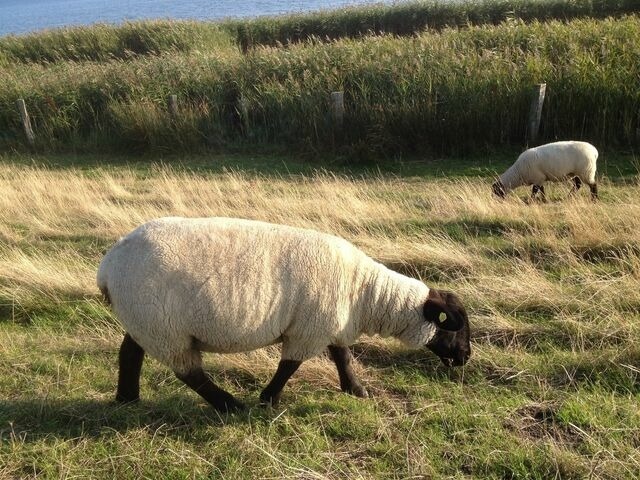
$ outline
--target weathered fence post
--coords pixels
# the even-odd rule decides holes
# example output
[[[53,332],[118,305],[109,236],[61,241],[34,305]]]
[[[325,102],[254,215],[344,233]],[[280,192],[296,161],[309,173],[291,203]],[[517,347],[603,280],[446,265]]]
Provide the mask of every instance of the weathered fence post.
[[[537,141],[543,106],[546,90],[546,82],[538,85],[534,86],[527,128],[527,146],[535,146]]]
[[[332,116],[334,124],[335,129],[340,130],[342,129],[344,120],[344,95],[342,91],[334,91],[336,92],[331,92],[330,96]]]
[[[30,146],[34,146],[35,142],[35,136],[31,126],[30,118],[27,111],[25,101],[21,98],[16,101],[16,105],[20,114],[23,127],[27,139]]]
[[[168,110],[172,120],[176,120],[178,115],[177,95],[169,95],[167,102]]]
[[[240,118],[240,123],[243,135],[248,138],[249,134],[249,103],[247,99],[243,96],[239,96],[238,101],[238,111]]]

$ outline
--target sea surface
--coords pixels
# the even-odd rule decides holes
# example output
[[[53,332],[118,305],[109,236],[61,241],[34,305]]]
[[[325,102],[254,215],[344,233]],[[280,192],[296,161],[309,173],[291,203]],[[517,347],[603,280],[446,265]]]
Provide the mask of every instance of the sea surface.
[[[252,1],[244,0],[183,0],[179,1],[161,0],[0,0],[0,36],[11,34],[20,34],[45,29],[74,25],[85,25],[98,22],[119,23],[128,20],[163,18],[184,19],[222,19],[230,17],[252,17],[285,13],[314,11],[361,4],[388,3],[392,2],[357,0],[295,0],[291,1],[265,0]]]

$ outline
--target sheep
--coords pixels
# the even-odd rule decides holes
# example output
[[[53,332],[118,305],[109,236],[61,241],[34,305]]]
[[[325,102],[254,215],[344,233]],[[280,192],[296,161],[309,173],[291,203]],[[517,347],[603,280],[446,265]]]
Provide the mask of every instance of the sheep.
[[[224,353],[249,351],[281,342],[281,358],[275,374],[260,396],[261,404],[278,404],[283,387],[303,361],[322,353],[327,347],[338,372],[342,391],[362,398],[369,395],[352,370],[353,357],[348,347],[362,334],[392,336],[415,348],[426,346],[448,366],[464,365],[470,356],[469,321],[463,305],[453,293],[431,289],[421,282],[395,272],[376,262],[344,239],[312,230],[243,219],[165,217],[143,224],[121,239],[105,254],[97,273],[97,285],[126,331],[119,352],[119,372],[116,400],[125,404],[139,400],[139,382],[143,356],[147,353],[172,369],[176,376],[219,411],[235,411],[245,408],[232,395],[215,385],[202,369],[201,351]]]
[[[583,182],[589,185],[593,201],[598,198],[598,191],[595,177],[598,152],[594,146],[586,142],[574,141],[560,141],[528,149],[521,154],[513,165],[502,174],[496,182],[492,185],[493,193],[499,197],[504,198],[509,191],[523,185],[533,185],[531,197],[533,201],[539,191],[543,202],[546,198],[543,182],[547,181],[557,181],[572,177],[574,184],[571,191],[571,195],[578,191]]]

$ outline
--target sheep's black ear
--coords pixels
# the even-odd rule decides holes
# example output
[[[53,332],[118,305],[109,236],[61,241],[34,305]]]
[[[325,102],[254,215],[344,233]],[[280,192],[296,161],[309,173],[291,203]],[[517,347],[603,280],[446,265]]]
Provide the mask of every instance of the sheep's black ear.
[[[458,310],[457,305],[459,302],[455,296],[446,292],[441,292],[434,289],[430,289],[428,298],[424,305],[423,310],[426,320],[435,324],[438,328],[449,331],[458,331],[462,329],[464,325],[463,317]]]

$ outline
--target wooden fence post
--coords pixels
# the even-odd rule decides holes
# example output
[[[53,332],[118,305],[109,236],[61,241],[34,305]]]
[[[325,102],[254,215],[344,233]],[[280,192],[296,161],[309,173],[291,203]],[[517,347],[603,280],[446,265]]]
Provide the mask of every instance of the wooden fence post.
[[[240,118],[240,123],[243,135],[248,138],[249,134],[249,101],[243,96],[238,97],[238,111]]]
[[[27,111],[25,101],[21,98],[16,101],[16,105],[20,114],[21,119],[23,126],[24,131],[28,141],[29,145],[33,147],[35,143],[35,136],[31,126],[30,118]]]
[[[170,115],[173,120],[177,120],[178,112],[177,95],[169,95],[167,102],[168,110]]]
[[[528,147],[535,146],[538,136],[543,104],[544,102],[546,90],[546,82],[538,85],[534,86],[531,105],[530,107],[529,118],[527,128],[527,137],[526,142]]]
[[[341,130],[343,126],[344,120],[344,95],[342,91],[334,91],[336,92],[331,92],[330,96],[332,115],[334,125],[337,130]]]

